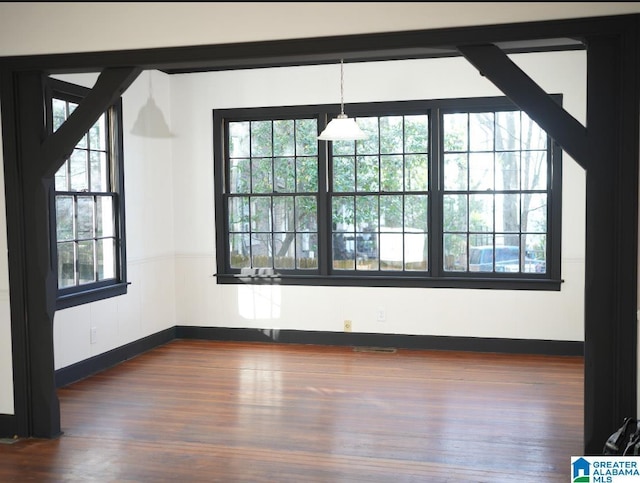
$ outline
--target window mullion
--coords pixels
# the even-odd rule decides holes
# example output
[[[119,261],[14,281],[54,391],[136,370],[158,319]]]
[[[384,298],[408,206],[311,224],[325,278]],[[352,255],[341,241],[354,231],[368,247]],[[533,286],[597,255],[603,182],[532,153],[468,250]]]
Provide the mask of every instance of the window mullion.
[[[440,277],[443,273],[443,266],[442,247],[444,242],[443,233],[443,215],[442,211],[444,190],[443,167],[444,160],[443,133],[441,118],[443,112],[438,108],[434,108],[429,117],[429,132],[430,136],[429,145],[429,211],[429,271],[433,277]]]
[[[318,146],[318,170],[319,168],[317,201],[318,218],[317,222],[318,230],[318,267],[320,276],[328,276],[331,272],[332,243],[331,222],[332,184],[330,178],[332,171],[331,165],[332,159],[332,155],[329,149],[329,143],[317,140]],[[321,112],[318,117],[318,125],[322,127],[322,119],[326,119],[329,113]]]

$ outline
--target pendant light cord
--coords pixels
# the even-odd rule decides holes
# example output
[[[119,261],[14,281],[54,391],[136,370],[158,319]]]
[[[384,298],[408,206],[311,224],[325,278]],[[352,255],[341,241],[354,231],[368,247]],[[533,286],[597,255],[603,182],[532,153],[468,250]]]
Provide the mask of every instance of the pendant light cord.
[[[341,116],[344,116],[344,103],[343,99],[344,83],[344,79],[343,70],[344,72],[343,65],[343,59],[341,59],[341,81],[340,85],[341,99]]]

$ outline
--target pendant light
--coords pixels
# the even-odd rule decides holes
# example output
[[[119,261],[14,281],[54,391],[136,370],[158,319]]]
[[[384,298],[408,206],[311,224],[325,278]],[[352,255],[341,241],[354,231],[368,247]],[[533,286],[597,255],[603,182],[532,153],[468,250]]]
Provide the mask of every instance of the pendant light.
[[[348,118],[344,111],[343,90],[344,92],[343,59],[340,60],[341,71],[341,81],[340,85],[341,99],[341,113],[335,118],[331,120],[323,131],[318,137],[319,140],[332,141],[350,141],[364,139],[368,136],[364,133],[358,126],[354,119]]]
[[[151,78],[152,74],[148,70],[149,88],[149,96],[146,103],[141,107],[133,127],[131,133],[142,137],[155,138],[171,138],[173,136],[162,112],[155,102],[153,95],[152,82]]]

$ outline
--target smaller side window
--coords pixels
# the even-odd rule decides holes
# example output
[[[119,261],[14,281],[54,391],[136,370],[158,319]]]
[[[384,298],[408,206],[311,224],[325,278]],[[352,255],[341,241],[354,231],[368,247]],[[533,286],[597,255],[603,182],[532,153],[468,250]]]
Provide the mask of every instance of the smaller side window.
[[[103,113],[77,144],[72,152],[55,174],[55,192],[51,210],[55,213],[55,247],[51,248],[57,261],[58,283],[58,295],[57,308],[61,309],[126,293],[126,278],[124,240],[124,215],[122,161],[121,104],[119,100]],[[50,102],[48,106],[50,131],[55,132],[71,115],[89,91],[85,88],[56,80],[49,79]]]

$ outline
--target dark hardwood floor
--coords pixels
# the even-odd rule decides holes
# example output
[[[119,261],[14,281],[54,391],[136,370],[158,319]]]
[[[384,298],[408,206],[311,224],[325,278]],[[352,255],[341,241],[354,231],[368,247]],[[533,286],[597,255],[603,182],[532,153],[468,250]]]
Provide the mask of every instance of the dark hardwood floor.
[[[0,481],[219,482],[566,482],[570,477],[570,456],[582,455],[583,401],[583,358],[399,350],[394,353],[358,351],[345,347],[176,340],[103,372],[59,390],[63,436],[55,440],[21,440],[13,444],[0,444]]]

